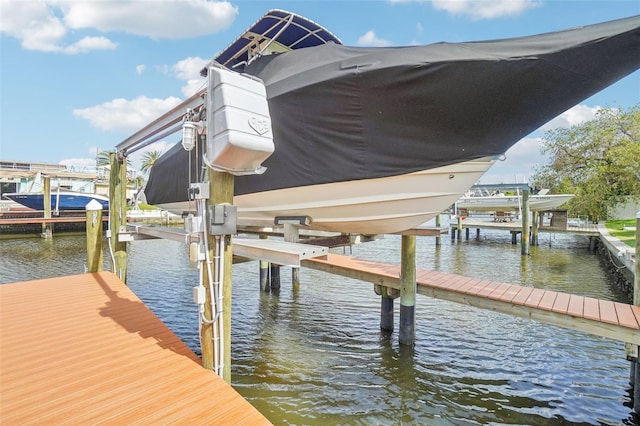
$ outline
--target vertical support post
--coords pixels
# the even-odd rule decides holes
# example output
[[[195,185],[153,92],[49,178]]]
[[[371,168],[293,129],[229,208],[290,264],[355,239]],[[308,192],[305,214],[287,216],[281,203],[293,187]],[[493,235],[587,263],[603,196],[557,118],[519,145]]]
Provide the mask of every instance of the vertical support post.
[[[299,240],[299,228],[297,225],[289,223],[284,223],[284,240],[288,242],[297,243]],[[298,289],[300,282],[300,275],[299,277],[300,268],[293,266],[292,269],[292,285],[294,289]]]
[[[387,296],[383,294],[381,297],[381,313],[380,326],[381,330],[386,331],[393,331],[394,327],[394,299]]]
[[[260,259],[259,263],[260,289],[265,292],[269,292],[270,288],[269,283],[269,262]],[[268,235],[261,234],[259,238],[262,239],[268,239]]]
[[[640,306],[640,210],[636,214],[636,238],[634,270],[634,283],[633,302],[635,306]],[[640,415],[640,357],[639,355],[634,362],[632,370],[633,376],[633,412]],[[640,346],[637,350],[638,354],[640,355]]]
[[[459,214],[458,213],[457,220],[457,229],[458,237],[457,235],[458,240],[462,240],[462,231],[463,227],[462,222],[462,216]]]
[[[476,228],[476,239],[479,240],[480,238],[480,228]]]
[[[441,216],[442,215],[438,214],[435,219],[435,224],[437,229],[440,230],[441,226]],[[440,246],[441,244],[441,238],[439,233],[435,241],[436,246]]]
[[[223,323],[223,330],[220,337],[221,341],[222,359],[218,360],[222,367],[222,377],[227,383],[231,383],[231,324],[232,314],[231,310],[232,288],[232,241],[231,236],[222,236],[225,238],[224,253],[216,253],[215,237],[207,232],[207,236],[210,249],[211,260],[214,255],[220,256],[223,262],[224,274],[221,281],[222,289],[222,310],[221,314]],[[210,196],[208,205],[233,204],[234,180],[233,175],[225,172],[217,172],[209,167],[209,190]],[[203,367],[213,369],[213,363],[205,365],[204,348],[203,349]],[[205,303],[210,304],[209,299]]]
[[[91,200],[86,206],[86,239],[87,261],[87,272],[91,273],[95,272],[99,272],[103,270],[102,230],[102,206],[97,200]]]
[[[400,313],[399,336],[399,343],[402,345],[413,345],[415,341],[415,306],[417,289],[416,276],[416,237],[411,235],[403,235],[401,242],[401,263],[400,286]]]
[[[374,292],[381,296],[380,327],[382,331],[391,332],[394,330],[394,299],[399,297],[400,293],[399,289],[394,289],[377,284],[374,284]]]
[[[50,176],[44,176],[43,178],[44,182],[43,187],[44,216],[44,219],[51,219],[51,193]],[[52,239],[52,223],[45,221],[42,225],[42,231],[41,236],[46,239]]]
[[[516,245],[517,243],[517,231],[511,231],[511,239],[512,237],[511,243],[512,245]]]
[[[530,214],[529,205],[529,190],[525,189],[522,193],[522,223],[521,246],[521,255],[529,255],[529,212]]]
[[[279,290],[281,286],[280,275],[280,265],[272,264],[270,264],[270,284],[271,290]]]
[[[536,210],[532,212],[532,230],[531,245],[534,246],[538,246],[539,223],[539,211]]]
[[[465,239],[468,240],[469,240],[470,236],[470,230],[469,228],[465,228]]]
[[[115,261],[114,269],[116,274],[121,281],[126,283],[127,269],[127,265],[126,242],[119,242],[118,235],[120,230],[126,228],[126,187],[127,183],[126,172],[126,160],[121,153],[110,152],[109,156],[110,162],[109,196],[110,234]]]

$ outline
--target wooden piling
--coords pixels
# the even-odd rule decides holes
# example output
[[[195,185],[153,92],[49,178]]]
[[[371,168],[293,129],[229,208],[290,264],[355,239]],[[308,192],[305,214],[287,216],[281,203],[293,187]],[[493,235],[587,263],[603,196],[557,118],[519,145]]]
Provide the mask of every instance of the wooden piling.
[[[126,158],[120,153],[111,152],[109,155],[110,163],[109,197],[110,233],[111,245],[113,252],[113,256],[115,260],[114,271],[120,280],[126,283],[127,269],[127,265],[126,242],[120,242],[118,236],[121,231],[126,231],[126,188],[127,184],[126,165]]]
[[[441,216],[442,215],[438,214],[435,219],[435,224],[436,228],[440,229],[441,225]],[[435,242],[436,246],[440,246],[441,244],[441,238],[439,234],[438,236],[436,236]]]
[[[529,255],[529,215],[530,211],[529,206],[529,190],[524,189],[522,193],[522,218],[521,216],[522,223],[521,246],[521,255]]]
[[[411,235],[402,235],[401,244],[401,262],[400,285],[400,308],[399,331],[399,343],[402,345],[413,345],[415,342],[415,306],[417,289],[416,274],[416,237]]]
[[[394,299],[385,296],[381,296],[381,312],[380,329],[384,331],[393,331],[394,327]]]
[[[222,353],[222,359],[218,360],[222,367],[222,377],[227,383],[231,383],[231,324],[232,314],[231,310],[232,290],[232,267],[233,263],[232,244],[232,240],[231,236],[224,236],[225,240],[224,249],[224,253],[215,253],[216,246],[215,241],[215,237],[207,233],[208,240],[210,249],[217,255],[221,256],[225,272],[222,282],[223,289],[222,294],[222,311],[223,329],[222,338],[223,342]],[[210,196],[208,206],[233,203],[234,181],[233,175],[225,172],[217,172],[209,167],[209,184]],[[203,367],[204,365],[204,349],[203,351]],[[205,368],[213,368],[213,363],[211,366]]]
[[[280,273],[280,265],[271,264],[270,267],[270,284],[271,290],[279,290],[281,286]]]
[[[288,242],[297,243],[299,240],[299,226],[291,223],[284,223],[284,240]],[[300,281],[300,268],[293,265],[292,270],[292,286],[295,290],[299,287]]]
[[[539,210],[538,212],[537,210],[532,212],[532,228],[531,245],[534,246],[538,246],[539,226]]]
[[[383,286],[378,284],[374,284],[374,291],[376,294],[381,296],[380,327],[382,331],[392,332],[394,329],[394,299],[398,298],[400,294],[399,290],[392,288]]]
[[[51,219],[51,193],[50,176],[43,176],[43,192],[44,214],[44,219]],[[52,239],[52,223],[46,221],[42,223],[42,231],[41,236],[46,239]]]
[[[470,230],[469,228],[465,228],[465,239],[468,241],[470,237]]]
[[[634,284],[633,301],[634,305],[639,306],[640,304],[640,211],[638,211],[636,215],[636,234],[635,238],[636,244],[635,248],[634,277]],[[633,410],[636,414],[640,414],[640,356],[637,356],[634,362],[632,360],[633,386]],[[636,353],[640,354],[640,347],[637,347]]]
[[[87,261],[87,272],[91,273],[103,271],[102,229],[102,206],[97,200],[91,200],[86,207],[86,239]]]
[[[269,262],[264,260],[259,260],[259,267],[260,287],[261,291],[268,292],[270,291],[269,274]],[[259,238],[262,239],[268,239],[268,235],[261,234]]]
[[[462,240],[462,231],[463,227],[462,222],[462,217],[458,212],[457,219],[457,229],[458,237],[457,235],[458,240]]]

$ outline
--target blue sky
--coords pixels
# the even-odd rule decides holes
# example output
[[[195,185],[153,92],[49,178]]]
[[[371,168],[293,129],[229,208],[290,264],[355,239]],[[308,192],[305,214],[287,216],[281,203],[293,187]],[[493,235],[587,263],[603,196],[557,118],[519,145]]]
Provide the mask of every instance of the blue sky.
[[[393,46],[517,37],[596,23],[640,14],[640,0],[484,0],[294,1],[120,0],[116,1],[62,0],[0,0],[0,159],[70,164],[93,164],[96,151],[111,150],[124,139],[192,94],[204,84],[198,70],[269,9],[278,8],[296,12],[323,25],[348,45]],[[591,118],[599,107],[629,107],[640,103],[640,71],[636,72],[549,122],[547,127],[575,125]],[[533,166],[547,161],[538,151],[543,130],[538,130],[520,141],[506,154],[506,160],[495,165],[481,180],[485,183],[525,181]],[[164,150],[180,138],[176,135],[150,146],[149,150]]]

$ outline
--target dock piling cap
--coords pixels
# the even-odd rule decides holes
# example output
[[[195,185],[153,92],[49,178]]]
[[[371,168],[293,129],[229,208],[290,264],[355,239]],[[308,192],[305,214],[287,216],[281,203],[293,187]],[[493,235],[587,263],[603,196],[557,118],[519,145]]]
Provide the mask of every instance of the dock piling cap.
[[[94,199],[95,200],[91,200],[85,207],[86,211],[101,210],[103,208],[101,203]]]

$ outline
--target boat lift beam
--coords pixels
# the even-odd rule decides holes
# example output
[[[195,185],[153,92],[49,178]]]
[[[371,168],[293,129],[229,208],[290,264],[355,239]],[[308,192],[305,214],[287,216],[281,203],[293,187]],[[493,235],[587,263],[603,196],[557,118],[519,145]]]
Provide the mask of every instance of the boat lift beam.
[[[204,97],[207,92],[207,88],[204,88],[135,133],[127,138],[116,146],[116,150],[126,156],[153,143],[181,130],[183,118],[188,109],[194,110],[204,105]]]
[[[243,258],[254,260],[263,260],[274,264],[299,267],[302,260],[317,258],[326,259],[330,250],[326,247],[308,244],[294,243],[271,239],[267,240],[262,239],[233,237],[233,255]],[[188,234],[184,229],[140,224],[127,224],[127,233],[119,233],[119,241],[130,241],[137,239],[162,238],[180,242],[198,241],[198,234]]]

